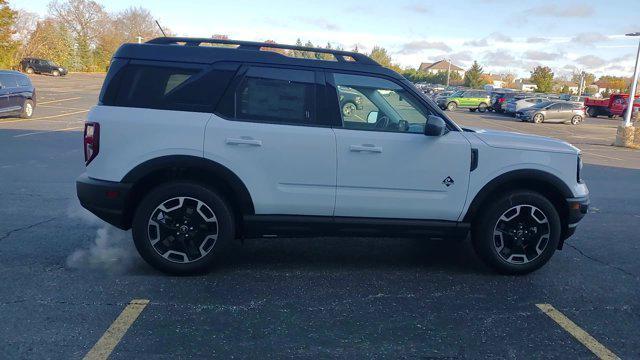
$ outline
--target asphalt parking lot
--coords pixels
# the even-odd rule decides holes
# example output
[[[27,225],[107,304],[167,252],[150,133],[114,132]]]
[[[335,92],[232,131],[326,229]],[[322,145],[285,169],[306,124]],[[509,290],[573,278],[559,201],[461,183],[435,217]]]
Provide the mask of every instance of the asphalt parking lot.
[[[32,120],[0,118],[0,325],[0,358],[75,359],[103,354],[112,348],[111,358],[263,358],[268,354],[276,358],[423,358],[427,359],[542,358],[640,358],[640,151],[612,148],[617,122],[607,119],[587,119],[581,126],[520,123],[509,117],[490,113],[480,114],[459,110],[450,115],[465,126],[531,133],[565,139],[582,149],[585,155],[584,176],[591,191],[592,209],[575,234],[543,269],[524,277],[497,276],[479,263],[468,244],[389,239],[250,239],[233,247],[211,274],[197,277],[170,277],[155,272],[138,257],[128,233],[113,229],[81,210],[75,197],[75,178],[84,171],[81,124],[97,97],[103,76],[73,74],[65,78],[33,76],[40,102]]]

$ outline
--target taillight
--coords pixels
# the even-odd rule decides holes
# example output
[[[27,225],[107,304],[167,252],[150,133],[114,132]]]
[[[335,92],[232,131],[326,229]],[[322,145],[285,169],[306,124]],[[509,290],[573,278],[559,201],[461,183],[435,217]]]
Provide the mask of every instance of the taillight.
[[[100,129],[99,123],[91,122],[85,123],[84,136],[84,150],[85,164],[88,165],[97,155],[99,151]]]
[[[499,98],[498,100],[501,104],[502,103],[505,101],[505,98],[501,97],[503,98]]]

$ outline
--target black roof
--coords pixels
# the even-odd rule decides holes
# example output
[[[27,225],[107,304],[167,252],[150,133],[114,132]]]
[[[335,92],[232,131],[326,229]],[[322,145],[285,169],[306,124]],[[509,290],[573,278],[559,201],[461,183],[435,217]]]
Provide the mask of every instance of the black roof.
[[[210,64],[221,61],[232,61],[289,65],[305,66],[319,68],[358,71],[381,74],[404,80],[404,78],[393,71],[382,66],[364,54],[338,50],[269,43],[201,38],[163,37],[154,39],[142,44],[124,44],[114,53],[114,58],[121,58]],[[264,51],[263,48],[275,48],[333,54],[336,61],[290,57],[273,51]],[[238,47],[199,46],[204,43],[230,45],[235,45]]]

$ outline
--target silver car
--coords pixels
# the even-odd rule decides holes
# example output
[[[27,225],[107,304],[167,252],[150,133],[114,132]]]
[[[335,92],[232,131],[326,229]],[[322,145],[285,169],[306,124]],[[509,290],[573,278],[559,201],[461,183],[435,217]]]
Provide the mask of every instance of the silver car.
[[[519,111],[537,104],[543,102],[550,100],[546,98],[536,97],[530,97],[532,98],[516,99],[512,99],[508,101],[505,108],[505,112],[513,116]]]
[[[545,122],[569,122],[574,125],[577,125],[581,123],[585,117],[585,111],[583,106],[578,103],[563,101],[549,101],[543,102],[516,112],[516,117],[523,121],[529,121],[538,124]]]

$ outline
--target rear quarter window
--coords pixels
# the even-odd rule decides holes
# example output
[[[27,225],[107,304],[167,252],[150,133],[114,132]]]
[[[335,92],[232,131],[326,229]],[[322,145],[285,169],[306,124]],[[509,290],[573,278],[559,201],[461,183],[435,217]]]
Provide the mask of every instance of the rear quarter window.
[[[167,64],[159,62],[131,62],[127,63],[113,64],[102,91],[101,100],[102,105],[198,112],[212,112],[236,71],[238,66],[230,63],[213,65],[175,64]]]

